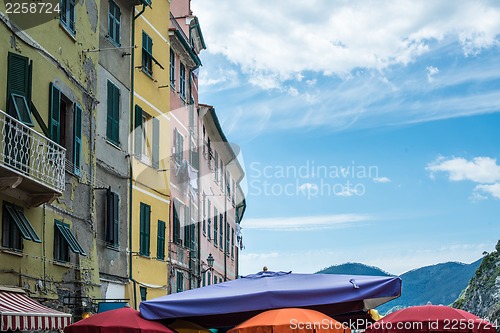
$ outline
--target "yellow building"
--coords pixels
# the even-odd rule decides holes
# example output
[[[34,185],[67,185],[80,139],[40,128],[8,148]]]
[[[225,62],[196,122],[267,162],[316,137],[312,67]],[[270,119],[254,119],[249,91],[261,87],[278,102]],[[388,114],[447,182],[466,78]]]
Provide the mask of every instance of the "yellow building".
[[[88,51],[98,48],[98,6],[93,0],[86,0],[83,5],[70,0],[62,0],[60,4],[61,15],[53,13],[42,22],[35,20],[41,16],[11,17],[5,1],[0,4],[0,129],[1,136],[0,159],[0,211],[1,217],[0,286],[12,286],[21,288],[31,297],[50,307],[74,314],[76,318],[89,307],[92,299],[99,297],[99,276],[96,253],[93,191],[95,163],[93,142],[94,138],[97,79],[97,54]]]
[[[132,25],[133,45],[137,45],[133,53],[132,84],[133,98],[131,114],[132,141],[130,145],[134,154],[131,160],[132,176],[130,196],[130,235],[129,246],[130,284],[127,293],[133,307],[138,308],[140,301],[166,295],[167,291],[168,271],[167,260],[168,256],[166,243],[168,236],[170,199],[169,190],[169,160],[170,150],[169,135],[170,131],[169,104],[169,52],[170,48],[168,31],[169,25],[169,1],[154,1],[148,6],[136,7]]]

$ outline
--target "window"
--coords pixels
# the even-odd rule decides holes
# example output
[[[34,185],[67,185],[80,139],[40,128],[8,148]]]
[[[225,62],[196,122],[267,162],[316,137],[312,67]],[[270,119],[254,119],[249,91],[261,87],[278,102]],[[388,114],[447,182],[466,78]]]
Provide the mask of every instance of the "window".
[[[184,64],[181,61],[180,65],[179,78],[180,78],[179,82],[179,91],[181,98],[186,99],[186,80],[185,75],[186,77],[186,72]]]
[[[157,239],[157,256],[156,256],[158,260],[164,260],[165,258],[165,241],[166,223],[163,221],[159,220],[158,222]]]
[[[223,162],[221,157],[220,162],[220,177],[219,175],[220,181],[221,189],[223,189],[223,185],[224,181],[223,177],[224,173],[224,167]]]
[[[211,204],[210,200],[207,200],[207,232],[208,238],[210,241],[211,229]]]
[[[114,85],[111,81],[107,81],[107,117],[106,136],[109,141],[119,146],[119,129],[120,107],[120,91],[118,87]]]
[[[147,299],[147,288],[142,286],[140,286],[140,291],[141,301],[146,301]]]
[[[170,83],[171,87],[175,87],[175,54],[172,48],[170,50]]]
[[[106,195],[106,208],[105,231],[105,241],[109,244],[114,246],[118,246],[119,242],[119,195],[109,189],[108,188]]]
[[[34,126],[31,116],[30,108],[29,108],[31,88],[31,68],[28,58],[14,53],[8,52],[8,66],[7,89],[7,113],[11,116],[29,126]]]
[[[218,282],[217,283],[218,280],[217,275],[216,277],[214,274],[214,282],[212,283],[217,284]]]
[[[184,246],[186,247],[190,247],[191,241],[191,235],[190,224],[191,226],[190,219],[190,214],[189,206],[185,206],[184,213],[184,222],[183,226],[184,230]]]
[[[60,21],[63,27],[65,27],[67,31],[74,35],[76,34],[75,21],[75,0],[61,0],[60,7]]]
[[[225,212],[226,227],[225,231],[226,230],[225,234],[226,238],[226,243],[225,252],[229,257],[230,251],[230,226],[228,222],[227,221],[227,215]]]
[[[208,272],[207,281],[209,286],[211,283],[211,274],[212,273]]]
[[[139,252],[141,255],[148,256],[150,255],[150,213],[151,209],[150,206],[141,202],[140,205],[140,248]]]
[[[219,216],[219,221],[220,225],[219,229],[220,245],[220,249],[222,252],[224,245],[224,240],[223,236],[224,224],[223,216],[221,213]]]
[[[135,129],[134,133],[135,145],[135,157],[148,164],[151,162],[152,168],[159,169],[159,141],[160,143],[159,121],[157,118],[153,118],[143,111],[140,106],[136,105],[135,108]]]
[[[195,249],[195,225],[194,221],[191,220],[189,207],[185,207],[185,214],[184,235],[184,245],[189,248],[189,249],[194,251]]]
[[[86,256],[86,253],[71,231],[69,224],[64,223],[58,220],[55,220],[54,245],[54,259],[58,261],[65,262],[69,262],[69,250],[77,254],[81,255]]]
[[[231,228],[231,258],[234,258],[234,248],[235,244],[234,241],[235,233],[234,228]]]
[[[227,170],[226,170],[225,174],[226,190],[227,197],[228,201],[231,196],[231,183],[230,176]]]
[[[174,132],[174,160],[177,165],[181,165],[184,158],[183,153],[184,151],[183,147],[184,143],[184,139],[181,133],[175,127]]]
[[[204,287],[206,284],[206,272],[204,273],[202,273],[202,286]]]
[[[176,276],[177,280],[176,282],[177,288],[177,292],[182,292],[184,289],[183,285],[184,283],[184,277],[182,272],[178,271],[177,270]]]
[[[181,226],[180,217],[184,215],[183,209],[183,205],[175,199],[173,206],[173,242],[177,244],[181,244],[181,240],[180,233]]]
[[[50,86],[50,111],[49,128],[52,141],[57,143],[66,148],[66,159],[71,163],[67,163],[66,170],[80,176],[80,167],[82,136],[82,109],[78,104],[71,101],[65,96],[61,92],[58,87],[51,83]]]
[[[235,205],[235,193],[236,189],[235,186],[235,182],[233,178],[232,183],[232,192],[231,197],[233,208]]]
[[[146,73],[147,75],[152,76],[153,73],[152,68],[153,56],[152,49],[153,45],[151,37],[148,35],[143,31],[142,36],[142,71]]]
[[[3,208],[2,239],[2,246],[5,248],[22,251],[22,238],[35,242],[41,243],[41,240],[24,214],[22,208],[11,204],[5,203]]]
[[[217,246],[218,242],[218,212],[216,208],[214,206],[214,233],[213,237],[214,241],[214,245]]]
[[[108,37],[116,46],[120,46],[120,24],[121,14],[120,9],[116,3],[112,0],[109,0],[108,5],[109,3],[108,14]]]
[[[219,180],[219,176],[218,161],[218,152],[216,151],[214,151],[214,172],[215,180],[218,184]]]
[[[204,193],[203,192],[202,201],[202,228],[203,234],[206,234],[206,197]]]

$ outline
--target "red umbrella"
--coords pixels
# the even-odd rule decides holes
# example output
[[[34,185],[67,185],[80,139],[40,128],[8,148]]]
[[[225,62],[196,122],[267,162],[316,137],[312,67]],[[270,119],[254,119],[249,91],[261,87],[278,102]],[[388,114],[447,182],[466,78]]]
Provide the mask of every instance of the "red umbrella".
[[[485,320],[463,310],[456,309],[446,306],[427,305],[423,306],[416,306],[396,311],[388,315],[367,328],[366,333],[379,333],[410,332],[414,333],[421,332],[452,333],[495,333],[496,331],[493,325]]]
[[[176,333],[159,322],[147,320],[141,317],[139,311],[126,307],[121,309],[112,310],[93,315],[74,324],[67,326],[64,330],[65,333]]]

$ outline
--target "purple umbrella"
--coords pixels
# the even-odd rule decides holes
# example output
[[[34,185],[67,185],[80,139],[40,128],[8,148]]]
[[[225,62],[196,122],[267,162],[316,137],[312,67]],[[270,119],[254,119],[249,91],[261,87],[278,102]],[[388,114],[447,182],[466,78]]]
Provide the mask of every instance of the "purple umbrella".
[[[233,326],[265,310],[294,307],[306,308],[316,310],[333,317],[337,315],[365,311],[380,305],[400,296],[401,292],[401,281],[400,277],[320,274],[294,274],[283,272],[259,272],[261,273],[246,276],[239,279],[165,296],[142,302],[140,306],[141,315],[147,319],[154,320],[180,318],[192,321],[206,327],[218,327]]]

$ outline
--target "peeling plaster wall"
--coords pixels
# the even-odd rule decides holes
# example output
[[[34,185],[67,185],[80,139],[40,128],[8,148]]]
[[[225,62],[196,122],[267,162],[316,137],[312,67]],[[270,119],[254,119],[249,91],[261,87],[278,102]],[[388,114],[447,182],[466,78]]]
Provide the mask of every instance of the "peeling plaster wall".
[[[33,74],[32,99],[46,126],[49,122],[49,83],[55,83],[71,103],[77,103],[82,106],[82,132],[81,177],[66,171],[65,180],[66,188],[62,195],[50,204],[30,208],[24,207],[25,213],[42,240],[41,244],[23,240],[24,247],[22,256],[0,252],[0,284],[13,284],[29,290],[32,296],[47,299],[47,305],[78,315],[83,310],[81,302],[77,302],[76,306],[65,304],[64,296],[100,298],[98,259],[96,247],[96,231],[94,187],[96,163],[95,156],[96,107],[97,103],[97,74],[98,54],[86,51],[98,49],[97,25],[99,13],[99,8],[94,0],[80,0],[76,6],[76,33],[73,37],[56,20],[19,32],[14,32],[3,14],[0,24],[0,41],[5,47],[0,49],[0,109],[6,110],[7,55],[11,52],[25,56],[33,61]],[[69,263],[57,263],[54,259],[54,219],[68,223],[73,233],[86,252],[87,256],[78,255],[71,252]],[[0,2],[0,15],[5,12],[5,5]],[[42,133],[41,126],[35,122],[35,130]],[[0,195],[0,200],[12,202],[13,200]]]

